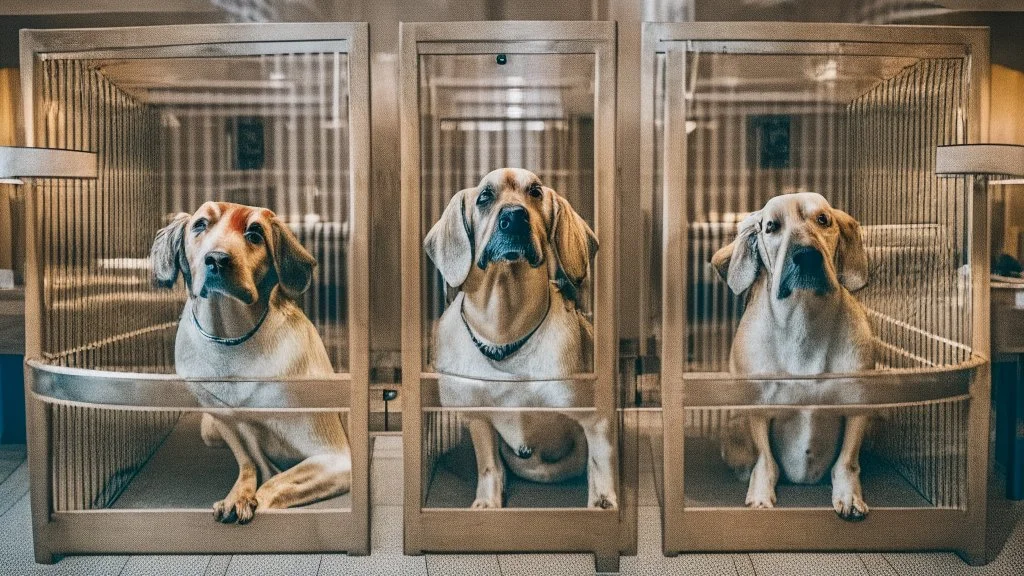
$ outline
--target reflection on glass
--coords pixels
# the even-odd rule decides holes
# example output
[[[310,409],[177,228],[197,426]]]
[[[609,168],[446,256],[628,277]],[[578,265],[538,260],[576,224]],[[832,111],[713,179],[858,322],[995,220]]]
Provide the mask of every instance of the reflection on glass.
[[[825,54],[793,44],[791,55],[743,46],[721,50],[697,42],[684,51],[684,86],[666,86],[666,59],[655,59],[655,126],[653,207],[661,207],[661,193],[685,193],[687,242],[685,383],[688,398],[705,397],[714,381],[705,377],[736,369],[735,342],[751,315],[748,293],[735,294],[710,265],[714,253],[734,240],[743,222],[782,194],[815,192],[859,222],[857,237],[867,261],[867,285],[855,295],[864,309],[871,334],[871,361],[863,366],[832,367],[828,372],[854,372],[861,369],[918,371],[956,369],[972,359],[971,314],[963,295],[970,290],[962,271],[970,265],[968,208],[969,190],[963,180],[937,178],[933,170],[935,146],[965,142],[966,134],[960,112],[966,104],[966,64],[963,58],[928,59],[909,53],[880,56]],[[860,477],[865,498],[875,507],[902,506],[963,507],[963,479],[966,473],[966,399],[950,397],[874,411],[864,441]],[[731,426],[759,413],[722,397],[720,403],[686,407],[685,494],[687,507],[743,506],[751,499],[746,476],[738,480],[724,460],[722,443],[752,445],[750,426]],[[684,190],[665,190],[664,172],[674,160],[664,157],[664,122],[668,90],[683,90],[686,148]],[[809,411],[783,408],[770,413],[769,440],[777,458],[784,453],[778,438],[782,429],[803,421],[818,439],[834,439],[826,456],[830,465],[838,456],[842,433],[835,431],[835,419]],[[775,506],[832,507],[827,472],[820,487],[787,482],[778,485]],[[660,277],[651,277],[645,330],[660,340]],[[822,388],[857,392],[862,382],[840,379],[820,381]],[[794,373],[798,367],[763,362],[740,371]],[[656,235],[650,248],[654,270],[660,262],[660,237]],[[804,331],[811,342],[814,326],[786,327],[786,331]],[[765,219],[752,238],[765,236]]]
[[[196,211],[205,201],[225,201],[270,208],[286,226],[279,237],[296,238],[319,264],[297,302],[325,344],[327,354],[317,357],[320,373],[348,372],[348,251],[351,204],[349,182],[348,57],[340,52],[204,58],[47,59],[40,62],[40,84],[36,99],[40,108],[41,146],[94,151],[98,155],[99,179],[43,182],[39,191],[45,216],[41,219],[39,265],[43,273],[42,357],[44,363],[81,368],[161,374],[175,372],[175,338],[186,295],[180,283],[170,292],[153,288],[150,249],[168,214]],[[201,413],[174,410],[115,410],[49,404],[53,436],[50,448],[54,510],[101,508],[208,508],[228,494],[239,473],[231,450],[201,427]],[[348,414],[306,416],[328,420],[344,442]],[[298,450],[272,465],[278,469],[291,468],[300,459]],[[347,493],[319,504],[331,508],[349,508]],[[262,415],[252,421],[276,418],[296,424],[305,415]]]
[[[424,488],[425,507],[616,507],[616,451],[607,416],[596,412],[593,393],[592,262],[598,246],[594,231],[593,119],[595,58],[592,54],[554,55],[505,54],[503,58],[490,55],[420,57],[421,172],[424,290]]]

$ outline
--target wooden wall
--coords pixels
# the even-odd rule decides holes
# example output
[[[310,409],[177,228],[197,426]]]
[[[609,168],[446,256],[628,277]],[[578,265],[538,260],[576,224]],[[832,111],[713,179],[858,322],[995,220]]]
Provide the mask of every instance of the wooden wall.
[[[20,219],[11,212],[17,213],[24,194],[18,187],[8,184],[0,184],[0,269],[16,269],[16,276],[20,283],[23,270],[24,246],[16,232],[21,229],[19,225]],[[19,69],[14,68],[0,68],[0,146],[23,145],[23,127],[21,110]]]
[[[1024,72],[999,65],[993,65],[991,76],[991,97],[990,138],[993,143],[1024,145]],[[1024,260],[1024,185],[995,186],[992,195],[993,199],[992,248],[994,257],[1001,251]]]

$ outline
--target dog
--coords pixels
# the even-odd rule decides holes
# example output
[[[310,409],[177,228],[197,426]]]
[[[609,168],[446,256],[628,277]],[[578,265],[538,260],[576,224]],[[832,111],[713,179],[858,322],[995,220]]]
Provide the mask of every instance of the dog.
[[[736,295],[746,292],[746,305],[733,342],[730,359],[731,373],[745,375],[851,373],[874,368],[873,339],[866,312],[852,294],[867,284],[868,264],[857,221],[843,211],[834,208],[818,193],[799,193],[778,196],[740,222],[736,239],[712,256],[712,264]],[[846,520],[862,520],[868,513],[859,478],[859,452],[870,418],[868,414],[845,414],[807,410],[789,410],[772,413],[754,410],[731,420],[722,440],[722,457],[742,479],[750,475],[746,504],[754,508],[772,508],[776,501],[775,487],[779,477],[779,461],[784,476],[793,483],[812,484],[820,481],[831,466],[832,502],[837,515]],[[761,397],[766,404],[785,400],[786,395],[800,392],[767,386]]]
[[[295,302],[312,282],[315,261],[287,227],[271,210],[221,202],[206,202],[193,214],[179,213],[157,233],[150,253],[155,284],[170,289],[181,273],[188,295],[176,333],[175,366],[177,374],[185,378],[250,377],[256,379],[334,375],[330,360],[316,329]],[[238,478],[226,497],[212,506],[215,520],[225,523],[250,523],[257,511],[303,505],[347,492],[351,485],[351,453],[340,413],[239,413],[203,413],[201,425],[202,438],[208,446],[228,445],[239,466]],[[238,384],[238,394],[243,397],[258,392],[259,384]]]
[[[477,186],[456,192],[424,240],[424,250],[455,295],[435,326],[435,368],[439,373],[440,400],[443,406],[512,408],[593,406],[593,390],[567,379],[572,375],[592,371],[593,336],[591,323],[580,310],[581,297],[598,244],[594,232],[561,195],[542,184],[538,176],[524,169],[504,168],[488,173]],[[618,507],[614,472],[617,460],[608,419],[593,413],[500,411],[466,415],[476,456],[477,486],[472,508],[500,508],[504,503],[506,466],[519,477],[538,482],[556,482],[588,474],[588,507],[607,509]]]

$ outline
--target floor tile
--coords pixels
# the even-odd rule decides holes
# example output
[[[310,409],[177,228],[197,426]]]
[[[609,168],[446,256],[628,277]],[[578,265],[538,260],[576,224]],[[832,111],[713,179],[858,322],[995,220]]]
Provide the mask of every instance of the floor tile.
[[[164,555],[160,556],[136,556],[129,558],[122,571],[120,576],[163,576],[167,575],[188,576],[206,576],[211,557],[207,556],[177,555]]]
[[[502,576],[497,556],[493,554],[426,554],[427,572],[429,576]]]
[[[749,554],[757,576],[843,576],[862,575],[867,576],[868,572],[864,564],[856,554],[813,554],[773,553],[769,554]]]
[[[594,560],[592,554],[505,554],[497,556],[502,576],[534,576],[540,574],[544,574],[552,576],[586,576],[594,573]]]
[[[321,561],[321,554],[292,554],[240,555],[236,554],[231,559],[227,572],[227,576],[250,576],[254,575],[267,576],[292,576],[317,574]]]

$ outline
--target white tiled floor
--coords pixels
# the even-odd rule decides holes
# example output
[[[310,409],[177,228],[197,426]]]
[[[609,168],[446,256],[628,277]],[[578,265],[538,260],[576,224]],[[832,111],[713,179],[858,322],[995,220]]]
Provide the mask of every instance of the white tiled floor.
[[[529,576],[548,574],[570,576],[594,573],[593,559],[589,555],[571,554],[505,555],[431,555],[415,557],[402,555],[402,515],[401,504],[402,466],[400,437],[390,436],[376,438],[371,471],[373,488],[372,555],[361,557],[338,555],[190,556],[82,556],[65,558],[51,567],[36,565],[32,558],[27,469],[23,447],[0,446],[0,575],[20,576],[26,574],[173,575],[178,576],[271,575],[383,575],[426,574]],[[660,523],[650,457],[641,457],[641,478],[638,556],[621,558],[622,574],[653,575],[683,574],[708,575],[809,575],[854,574],[879,576],[906,575],[1024,575],[1024,504],[995,506],[992,517],[1010,535],[997,558],[984,567],[969,567],[952,554],[697,554],[666,558],[660,552]]]

